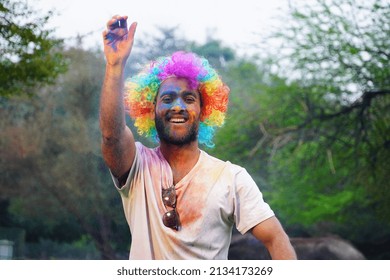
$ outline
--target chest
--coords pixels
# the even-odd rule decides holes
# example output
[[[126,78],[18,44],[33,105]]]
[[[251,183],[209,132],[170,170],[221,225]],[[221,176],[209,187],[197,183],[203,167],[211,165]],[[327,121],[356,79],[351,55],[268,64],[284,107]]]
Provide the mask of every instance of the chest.
[[[177,209],[180,219],[183,228],[188,227],[194,228],[199,227],[210,226],[216,221],[221,221],[221,219],[226,219],[232,212],[232,207],[231,190],[222,177],[222,168],[214,168],[201,169],[188,180],[182,180],[176,185],[177,201]]]

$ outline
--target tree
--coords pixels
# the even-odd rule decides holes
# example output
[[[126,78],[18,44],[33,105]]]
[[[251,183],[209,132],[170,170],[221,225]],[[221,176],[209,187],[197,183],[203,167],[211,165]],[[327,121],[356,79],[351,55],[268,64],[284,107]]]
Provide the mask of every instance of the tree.
[[[19,1],[1,0],[0,7],[0,96],[8,97],[12,95],[28,94],[32,95],[32,87],[54,82],[56,77],[66,70],[66,64],[61,53],[62,40],[52,38],[52,30],[45,29],[46,24],[52,15],[52,13],[48,13],[44,16],[36,17],[37,12],[31,9],[25,2]]]
[[[229,107],[226,121],[224,126],[216,133],[215,146],[212,152],[222,159],[231,161],[246,167],[259,185],[262,191],[269,185],[266,182],[266,170],[265,166],[268,157],[266,149],[260,149],[258,140],[262,137],[262,131],[259,125],[259,117],[265,109],[261,100],[267,89],[267,71],[252,62],[237,59],[229,64],[224,71],[223,80],[230,87]]]
[[[335,233],[364,247],[368,258],[386,258],[389,244],[386,238],[390,231],[390,209],[389,204],[390,188],[388,171],[390,167],[390,113],[389,20],[389,5],[382,1],[319,1],[308,5],[292,6],[288,18],[283,18],[283,24],[265,40],[259,49],[256,64],[248,62],[237,63],[227,70],[227,84],[232,88],[227,123],[217,135],[216,150],[222,154],[223,158],[242,163],[251,170],[265,197],[270,203],[291,234],[322,235],[328,233]]]
[[[291,6],[289,19],[283,19],[284,25],[267,42],[278,43],[259,52],[270,61],[260,60],[261,65],[270,65],[268,87],[257,101],[263,106],[257,124],[262,128],[257,147],[264,147],[269,150],[268,183],[272,186],[271,203],[290,224],[299,223],[320,231],[334,231],[338,225],[349,238],[354,240],[366,238],[374,228],[376,238],[388,234],[390,226],[390,180],[388,171],[390,167],[390,57],[389,24],[390,5],[385,1],[376,0],[368,1],[349,0],[337,1],[320,0],[299,6]],[[285,80],[285,85],[276,83],[275,76]]]
[[[191,50],[199,55],[206,57],[212,66],[218,69],[222,69],[225,68],[227,63],[235,59],[235,53],[231,48],[223,46],[221,41],[212,39],[211,38],[204,44],[200,45],[194,42],[191,45]]]
[[[147,64],[151,61],[156,59],[159,57],[170,55],[174,52],[184,50],[188,50],[189,42],[177,34],[177,27],[157,27],[158,34],[141,34],[140,37],[137,37],[133,47],[132,53],[128,63],[127,63],[125,71],[125,76],[131,76],[140,71],[143,66]]]
[[[103,54],[77,49],[69,49],[63,54],[69,60],[72,71],[60,76],[55,85],[43,88],[28,100],[17,97],[10,98],[1,104],[1,117],[2,133],[0,149],[2,154],[0,165],[3,172],[1,183],[2,189],[0,199],[6,199],[10,201],[8,212],[12,218],[12,225],[26,228],[28,242],[36,242],[43,238],[65,242],[75,241],[87,236],[92,240],[104,259],[113,259],[127,255],[126,245],[130,240],[127,226],[124,219],[119,196],[112,184],[109,173],[104,164],[100,151],[100,134],[98,120],[98,106],[104,67]]]

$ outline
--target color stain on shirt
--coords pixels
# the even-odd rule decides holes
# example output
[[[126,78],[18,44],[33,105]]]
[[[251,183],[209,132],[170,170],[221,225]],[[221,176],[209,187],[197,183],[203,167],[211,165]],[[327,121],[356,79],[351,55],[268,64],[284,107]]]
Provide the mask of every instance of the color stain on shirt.
[[[203,216],[208,214],[205,213],[206,205],[210,193],[221,172],[221,168],[213,168],[210,166],[205,166],[199,169],[196,165],[189,175],[189,176],[185,177],[183,181],[179,182],[176,190],[178,198],[177,210],[180,217],[182,228],[190,228],[195,231],[202,226],[198,221],[204,221]]]

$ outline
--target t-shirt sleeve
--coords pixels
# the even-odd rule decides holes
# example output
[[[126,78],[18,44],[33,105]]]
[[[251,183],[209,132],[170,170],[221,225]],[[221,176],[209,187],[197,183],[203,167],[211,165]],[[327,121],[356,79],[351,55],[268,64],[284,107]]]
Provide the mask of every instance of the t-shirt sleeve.
[[[257,185],[252,178],[244,168],[243,168],[237,172],[235,178],[234,207],[234,217],[236,225],[238,231],[243,234],[258,224],[274,215],[273,211],[268,204],[264,201],[263,196]]]
[[[129,174],[126,180],[126,183],[122,186],[120,186],[118,179],[110,172],[113,181],[116,188],[120,194],[122,196],[126,197],[128,196],[131,184],[139,169],[141,162],[140,153],[141,155],[141,150],[143,147],[141,143],[137,142],[136,143],[136,148],[135,157],[131,168],[129,172]]]

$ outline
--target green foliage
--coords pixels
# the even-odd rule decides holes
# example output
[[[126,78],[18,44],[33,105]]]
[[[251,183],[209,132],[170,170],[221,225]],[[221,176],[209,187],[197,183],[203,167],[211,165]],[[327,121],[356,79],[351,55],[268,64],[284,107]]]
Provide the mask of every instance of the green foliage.
[[[287,221],[303,223],[308,226],[328,221],[339,223],[347,222],[364,211],[371,213],[371,217],[380,217],[385,224],[389,224],[390,208],[388,203],[390,191],[389,176],[385,170],[389,170],[390,146],[390,94],[389,39],[390,27],[389,20],[390,6],[384,1],[324,1],[320,0],[315,3],[292,7],[291,17],[284,21],[289,23],[275,35],[281,47],[268,48],[272,64],[272,73],[285,78],[287,82],[283,87],[275,87],[270,83],[269,94],[263,96],[261,101],[266,109],[259,119],[269,140],[266,144],[272,148],[269,180],[273,188],[271,204],[276,205],[281,214]]]
[[[259,124],[259,113],[264,111],[263,103],[259,102],[265,93],[265,88],[263,83],[265,79],[264,74],[266,72],[260,70],[255,64],[245,61],[237,61],[230,64],[223,76],[224,82],[230,87],[229,108],[225,125],[217,132],[215,140],[216,146],[211,152],[221,158],[247,167],[258,182],[263,182],[264,170],[264,158],[265,154],[258,150],[257,144],[261,139],[262,133]]]
[[[235,54],[232,49],[228,47],[224,47],[220,41],[214,40],[208,40],[204,45],[200,45],[192,42],[191,50],[199,55],[206,57],[212,66],[218,69],[223,69],[227,63],[235,59]]]
[[[98,119],[99,100],[104,68],[103,54],[75,49],[70,49],[63,54],[69,59],[71,71],[60,77],[55,85],[42,89],[31,98],[26,100],[15,97],[2,101],[1,120],[4,134],[2,138],[0,166],[4,173],[1,180],[2,189],[1,198],[11,200],[7,211],[11,214],[13,226],[26,228],[28,242],[37,242],[50,239],[54,242],[61,242],[73,243],[84,235],[88,235],[100,253],[102,258],[117,258],[116,246],[125,251],[130,238],[128,228],[124,219],[119,196],[112,184],[109,173],[101,156],[100,147],[100,133]],[[54,243],[46,242],[42,245],[52,247]]]
[[[101,257],[92,240],[87,236],[82,236],[80,239],[70,243],[62,242],[56,242],[52,240],[48,239],[40,239],[39,242],[31,243],[28,245],[26,258],[36,260],[75,260],[73,259],[81,260],[85,259],[86,260],[99,260]]]
[[[370,244],[379,252],[379,244],[385,247],[390,229],[390,180],[388,171],[390,167],[390,119],[389,26],[389,5],[381,1],[318,1],[292,8],[290,16],[278,31],[271,34],[266,48],[259,50],[259,59],[256,64],[244,61],[231,63],[226,71],[226,82],[232,88],[227,122],[217,136],[215,153],[223,158],[241,164],[250,170],[269,203],[287,228],[314,235],[333,233],[360,244]],[[380,256],[371,251],[367,255],[375,258]],[[368,250],[369,245],[363,245],[364,250]]]
[[[302,85],[331,85],[330,91],[318,93],[322,95],[331,94],[343,100],[351,96],[361,93],[380,89],[388,91],[390,86],[389,43],[390,24],[388,20],[389,16],[389,4],[382,0],[371,0],[367,1],[357,0],[345,0],[341,1],[329,0],[319,0],[314,3],[293,7],[289,18],[284,19],[289,25],[275,33],[274,37],[282,41],[282,49],[275,47],[268,50],[273,50],[272,57],[276,58],[278,73],[288,77],[292,80],[299,80]]]
[[[279,210],[283,218],[287,217],[288,223],[297,224],[301,224],[307,227],[320,222],[347,223],[351,216],[343,210],[349,207],[367,205],[364,200],[367,196],[364,187],[359,184],[354,184],[349,177],[349,173],[352,168],[354,163],[350,163],[344,159],[342,152],[337,150],[337,145],[333,146],[332,149],[325,150],[321,149],[322,143],[320,142],[310,142],[302,143],[299,147],[295,147],[289,151],[287,147],[275,153],[270,168],[270,183],[275,189],[269,193],[272,203],[277,210]]]
[[[0,6],[0,96],[8,97],[12,95],[33,94],[32,90],[34,86],[38,86],[54,82],[56,77],[66,69],[66,63],[61,53],[62,41],[51,37],[52,30],[45,29],[45,26],[52,14],[50,13],[40,17],[36,17],[36,11],[32,10],[24,1],[16,1],[2,0]]]

